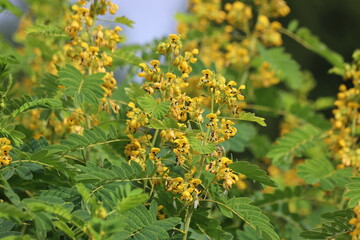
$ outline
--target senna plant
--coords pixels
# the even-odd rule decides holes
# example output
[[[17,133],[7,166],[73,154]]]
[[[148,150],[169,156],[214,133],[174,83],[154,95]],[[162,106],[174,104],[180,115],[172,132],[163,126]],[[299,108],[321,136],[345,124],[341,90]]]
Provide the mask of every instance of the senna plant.
[[[291,11],[284,0],[233,1],[224,5],[218,0],[190,0],[188,14],[177,14],[179,32],[147,46],[118,46],[126,39],[121,35],[122,27],[132,27],[133,22],[124,16],[116,17],[117,5],[110,0],[81,0],[72,5],[64,1],[46,1],[34,0],[28,2],[30,11],[25,15],[7,0],[0,6],[21,17],[14,40],[18,43],[16,47],[1,40],[0,76],[0,236],[4,239],[293,239],[357,239],[359,235],[359,178],[357,174],[360,159],[359,142],[360,117],[359,112],[360,54],[355,50],[352,63],[344,63],[342,57],[331,50],[307,29],[299,27],[295,20],[285,29],[275,18],[286,16]],[[313,101],[307,98],[316,81],[281,47],[283,35],[294,39],[304,47],[325,58],[334,66],[330,72],[342,76],[346,82],[340,88],[336,99],[323,97]],[[333,107],[333,118],[327,119],[319,110]],[[120,80],[114,72],[119,68],[126,76]],[[275,137],[265,130],[271,128],[280,130]],[[104,14],[116,15],[111,20],[105,19]],[[105,25],[109,20],[115,23],[111,29]],[[135,78],[141,78],[141,84],[136,83]]]

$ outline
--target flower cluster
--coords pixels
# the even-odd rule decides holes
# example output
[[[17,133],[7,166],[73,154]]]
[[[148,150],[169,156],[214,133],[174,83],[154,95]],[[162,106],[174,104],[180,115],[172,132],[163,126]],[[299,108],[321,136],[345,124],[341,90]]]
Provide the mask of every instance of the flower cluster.
[[[188,202],[192,202],[193,200],[198,198],[200,193],[201,193],[201,190],[200,190],[196,187],[202,183],[201,179],[195,178],[185,179],[185,180],[181,177],[176,177],[178,178],[169,179],[166,184],[167,188],[167,191],[172,191],[173,193],[180,194],[181,196],[181,200]]]
[[[247,4],[241,1],[235,1],[222,5],[220,0],[196,0],[190,1],[189,10],[195,20],[181,22],[178,26],[179,33],[184,36],[197,31],[207,33],[199,40],[196,39],[186,42],[185,48],[190,49],[195,47],[199,49],[201,53],[200,57],[207,67],[214,63],[219,71],[223,69],[229,67],[240,73],[247,71],[250,73],[250,79],[253,74],[251,70],[251,59],[255,57],[260,53],[257,50],[257,42],[260,42],[269,47],[282,45],[281,33],[279,31],[282,26],[278,21],[272,21],[272,18],[283,17],[290,13],[290,9],[284,0],[255,0],[253,6]],[[256,76],[254,87],[267,87],[278,82],[275,76],[261,78]],[[265,63],[263,67],[263,71],[268,70],[269,63]],[[207,32],[210,25],[211,27],[211,32]],[[216,19],[212,16],[216,14]],[[263,80],[265,83],[259,83]]]
[[[355,217],[351,218],[349,222],[349,224],[354,225],[355,228],[354,228],[352,232],[349,233],[352,238],[352,240],[356,240],[360,238],[360,205],[358,204],[354,209]]]
[[[287,16],[290,12],[290,8],[289,8],[284,0],[255,0],[254,3],[260,7],[260,11],[261,13],[270,17],[283,17]]]
[[[83,123],[85,120],[85,116],[84,112],[80,109],[76,109],[70,116],[64,119],[64,123],[68,128],[69,132],[73,132],[75,133],[82,134],[82,133],[84,129],[82,125],[80,124]]]
[[[171,129],[167,130],[165,130],[161,131],[160,135],[162,139],[163,143],[171,142],[169,143],[172,144],[173,151],[176,157],[176,165],[183,165],[186,161],[190,161],[192,158],[192,156],[190,152],[190,145],[185,133],[181,131],[175,131]]]
[[[143,111],[139,108],[137,108],[133,102],[129,102],[128,105],[130,108],[130,109],[126,114],[126,116],[131,119],[127,119],[126,121],[127,123],[127,127],[125,131],[127,133],[135,133],[140,127],[144,126],[149,123],[148,115]]]
[[[30,41],[26,41],[29,37],[29,32],[32,32],[31,27],[36,23],[46,22],[48,26],[56,22],[56,26],[63,27],[65,26],[65,21],[70,15],[70,10],[66,1],[48,2],[43,2],[33,1],[28,3],[29,11],[20,18],[18,28],[15,34],[15,39],[19,44],[18,50],[20,55],[24,55],[31,67],[29,69],[30,73],[29,74],[30,78],[23,78],[24,82],[33,86],[37,84],[37,79],[47,72],[53,74],[57,74],[57,66],[63,66],[66,62],[66,58],[62,46],[65,40],[64,38],[52,37],[47,37],[46,30],[43,37],[41,34],[35,35],[38,42],[37,47],[31,46]]]
[[[112,65],[113,60],[109,53],[115,51],[118,43],[122,41],[122,39],[119,33],[123,29],[117,25],[114,29],[106,29],[101,25],[95,26],[96,15],[105,15],[108,11],[112,14],[115,14],[118,7],[117,5],[108,0],[102,0],[90,4],[89,8],[85,7],[88,1],[78,1],[78,4],[72,6],[73,14],[70,18],[71,19],[65,30],[71,40],[65,47],[66,54],[77,68],[83,72],[86,72],[90,74],[97,73],[106,73],[103,79],[104,83],[102,85],[104,92],[104,97],[102,100],[102,109],[105,110],[110,111],[110,109],[105,102],[110,101],[109,105],[115,105],[115,103],[106,98],[111,97],[113,92],[116,87],[116,81],[111,71],[107,71],[106,68]]]
[[[58,118],[53,112],[49,115],[47,120],[42,120],[41,117],[41,110],[37,109],[33,110],[28,114],[31,116],[26,117],[21,120],[24,125],[24,126],[28,126],[26,127],[33,132],[33,138],[38,139],[41,137],[48,137],[52,136],[52,138],[56,143],[57,139],[54,135],[58,136],[62,136],[64,134],[67,127],[67,124],[61,121],[60,122]]]
[[[223,142],[236,135],[237,129],[231,125],[235,125],[233,124],[235,123],[229,120],[221,119],[220,127],[219,124],[219,119],[218,119],[216,114],[212,113],[210,113],[205,117],[209,119],[209,123],[206,126],[210,129],[210,133],[208,141],[210,142],[219,143]]]
[[[225,58],[225,65],[229,65],[238,66],[241,68],[246,65],[250,63],[249,48],[249,42],[246,38],[246,40],[244,40],[240,43],[235,42],[227,44],[225,47],[226,52],[224,56]]]
[[[264,44],[268,46],[278,46],[282,45],[282,40],[281,35],[278,30],[282,27],[279,21],[270,22],[267,16],[263,15],[259,15],[258,18],[257,22],[255,26],[255,32],[259,37]]]
[[[168,176],[168,174],[169,168],[164,165],[166,164],[163,163],[161,158],[156,155],[160,152],[160,148],[159,148],[154,147],[150,149],[149,154],[149,159],[155,163],[156,168],[156,172],[157,176],[164,178],[167,178]],[[157,183],[159,183],[159,181],[154,182]]]
[[[12,148],[10,145],[11,143],[9,139],[5,138],[0,138],[0,166],[9,165],[12,160],[11,155],[10,157],[9,153]]]
[[[329,136],[326,140],[330,146],[335,159],[341,160],[344,166],[353,166],[360,169],[360,152],[359,139],[357,133],[360,128],[360,56],[360,52],[358,49],[353,55],[354,62],[351,64],[345,64],[345,70],[344,77],[346,81],[352,80],[353,87],[348,87],[343,84],[339,86],[339,91],[335,104],[336,108],[333,110],[334,118],[331,120],[332,128],[329,133]]]
[[[126,114],[128,118],[126,131],[130,142],[125,146],[125,154],[129,160],[135,161],[146,169],[146,160],[152,160],[156,168],[156,180],[150,182],[156,184],[160,183],[159,177],[166,180],[166,189],[178,195],[180,199],[186,202],[191,202],[198,198],[201,192],[197,187],[201,184],[199,178],[206,162],[215,157],[220,159],[216,167],[216,181],[223,181],[223,187],[228,190],[239,178],[227,165],[231,160],[225,161],[222,149],[217,145],[234,137],[237,131],[233,121],[225,118],[218,119],[221,112],[239,114],[239,105],[245,98],[242,92],[244,85],[239,85],[234,81],[227,81],[223,76],[208,69],[202,70],[203,76],[194,78],[189,76],[192,71],[192,66],[197,60],[196,56],[200,52],[196,49],[182,52],[182,43],[179,35],[171,34],[166,42],[159,43],[158,52],[168,55],[168,69],[175,67],[174,71],[164,73],[159,60],[151,60],[149,64],[143,63],[139,64],[140,68],[138,75],[145,80],[142,86],[144,93],[152,96],[158,104],[169,107],[163,117],[170,119],[177,123],[177,127],[161,128],[156,131],[153,137],[145,133],[153,120],[157,120],[147,110],[137,106],[135,101],[128,104],[129,110]],[[191,146],[194,140],[203,145],[211,144],[219,150],[215,150],[210,154],[201,154]],[[192,84],[203,94],[193,96],[188,89],[190,85],[188,78],[192,78]],[[204,133],[203,126],[204,118],[203,114],[207,106],[212,112],[205,117],[209,122],[204,125],[209,129]],[[163,160],[160,151],[163,147],[172,158]],[[177,171],[173,172],[173,167],[177,167],[187,171],[184,175],[177,176]],[[188,131],[192,123],[198,132],[194,134]],[[194,163],[198,161],[199,155],[203,164],[199,167],[195,167]],[[241,187],[247,186],[243,181]],[[174,164],[172,168],[167,162]]]
[[[217,160],[218,161],[213,161],[206,165],[206,171],[213,173],[216,177],[215,177],[217,181],[223,180],[223,188],[227,190],[231,188],[232,185],[236,183],[239,179],[238,175],[233,172],[228,166],[229,164],[233,162],[233,161],[226,157],[222,157]]]
[[[57,75],[58,67],[65,65],[66,61],[65,53],[62,48],[66,40],[63,35],[67,35],[59,29],[65,28],[65,22],[70,16],[70,9],[67,1],[32,1],[27,4],[28,11],[25,12],[19,20],[18,28],[14,36],[17,46],[16,48],[24,63],[28,63],[28,67],[23,67],[21,71],[25,71],[21,80],[16,82],[14,88],[19,95],[28,94],[35,90],[41,83],[40,78],[48,81],[52,81],[51,74]],[[64,133],[63,122],[56,117],[54,113],[44,119],[44,113],[41,117],[42,110],[32,110],[18,117],[22,124],[32,130],[33,137],[37,139],[43,136],[52,136],[56,143],[55,138],[59,137]],[[46,26],[41,24],[46,22]],[[40,93],[45,95],[45,92]]]
[[[227,10],[226,19],[229,25],[235,28],[238,28],[244,31],[249,31],[249,22],[251,18],[252,20],[252,11],[250,6],[246,5],[242,2],[238,1],[236,1],[231,4],[232,3],[226,3],[225,8],[226,12]]]
[[[252,81],[254,87],[269,87],[278,83],[279,83],[279,79],[276,75],[275,71],[272,68],[271,70],[271,65],[267,62],[266,61],[262,63],[259,69],[257,74],[254,74],[250,76],[250,78]]]
[[[190,0],[189,2],[191,11],[196,15],[199,19],[197,27],[200,30],[205,31],[208,27],[212,20],[219,24],[223,22],[226,18],[226,13],[221,8],[221,1],[219,0],[206,1],[200,0]],[[189,26],[184,26],[185,28]]]
[[[241,85],[237,88],[237,82],[233,81],[226,82],[226,80],[223,76],[219,74],[215,74],[211,71],[207,69],[202,71],[203,76],[200,79],[198,85],[200,88],[204,87],[208,88],[212,95],[215,103],[226,104],[229,110],[234,114],[240,114],[240,109],[241,102],[237,101],[239,100],[241,101],[245,99],[244,94],[243,96],[242,90],[245,89],[245,85]]]
[[[137,162],[138,164],[144,168],[145,168],[146,160],[146,149],[145,147],[146,145],[152,137],[151,135],[144,135],[138,138],[136,138],[132,135],[131,134],[127,135],[130,140],[130,143],[125,146],[125,154],[128,158],[129,160]]]

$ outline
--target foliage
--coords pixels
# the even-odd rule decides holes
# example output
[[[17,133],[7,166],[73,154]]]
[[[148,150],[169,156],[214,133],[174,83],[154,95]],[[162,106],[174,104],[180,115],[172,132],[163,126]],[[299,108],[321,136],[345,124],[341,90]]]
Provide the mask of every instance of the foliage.
[[[352,63],[345,63],[343,57],[332,50],[315,35],[294,20],[285,28],[275,19],[288,15],[290,10],[284,0],[232,1],[226,4],[215,0],[190,1],[188,13],[176,13],[179,33],[146,45],[118,45],[126,40],[119,25],[134,28],[134,22],[125,16],[114,16],[111,20],[101,18],[106,14],[115,15],[118,6],[111,1],[80,0],[71,6],[67,1],[28,1],[29,9],[26,14],[8,1],[0,1],[0,12],[8,11],[21,18],[13,40],[16,44],[1,41],[0,70],[0,239],[226,239],[354,239],[359,237],[360,202],[359,115],[360,51],[354,51]],[[340,75],[346,82],[340,86],[337,96],[320,96],[312,92],[316,84],[316,78],[298,63],[283,44],[282,36],[289,37],[329,62],[333,67],[331,72]],[[101,23],[112,22],[111,27]]]
[[[288,164],[295,157],[301,157],[309,146],[312,146],[313,142],[317,141],[319,137],[319,131],[310,125],[306,125],[295,129],[283,137],[279,139],[277,144],[273,145],[267,155],[267,157],[271,158],[276,166],[277,165],[284,163]]]

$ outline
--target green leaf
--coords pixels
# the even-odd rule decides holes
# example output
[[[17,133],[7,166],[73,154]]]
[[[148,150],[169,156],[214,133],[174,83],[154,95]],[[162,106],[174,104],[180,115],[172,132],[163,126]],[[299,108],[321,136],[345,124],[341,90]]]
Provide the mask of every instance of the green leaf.
[[[254,205],[259,206],[268,205],[270,206],[283,207],[284,203],[291,201],[291,199],[299,199],[304,194],[302,191],[302,187],[298,186],[294,188],[286,187],[283,189],[277,189],[272,193],[267,193],[263,194],[263,199],[254,202]]]
[[[299,22],[298,20],[294,19],[290,21],[287,27],[288,30],[292,32],[293,32],[298,28]]]
[[[49,220],[45,214],[41,213],[37,213],[35,216],[34,221],[36,232],[37,239],[43,240],[41,239],[46,239],[47,233],[52,224],[48,222],[50,221]]]
[[[311,146],[312,146],[315,141],[319,139],[320,135],[319,131],[310,125],[305,125],[295,129],[289,133],[282,137],[277,140],[277,144],[273,145],[267,155],[267,156],[273,160],[273,164],[276,165],[285,164],[289,164],[295,156],[301,157],[304,152]]]
[[[149,196],[147,194],[143,193],[135,193],[137,194],[132,193],[132,195],[130,195],[121,200],[122,201],[118,203],[118,212],[124,212],[130,209],[138,206],[142,204],[148,200],[149,198]],[[133,192],[139,192],[134,190]],[[141,189],[136,189],[139,190]]]
[[[320,184],[321,188],[325,190],[330,191],[337,187],[338,188],[344,188],[346,184],[350,181],[350,177],[352,174],[352,169],[350,168],[345,168],[343,169],[339,169],[333,172],[332,173],[332,174],[320,179]]]
[[[11,231],[11,230],[16,224],[12,221],[4,219],[0,219],[0,234],[0,238],[4,236],[1,233],[2,233],[6,232]]]
[[[28,235],[24,235],[20,236],[9,236],[1,238],[3,240],[34,240],[34,238],[32,236]]]
[[[344,194],[344,197],[350,199],[348,203],[348,207],[350,208],[354,208],[360,201],[360,177],[351,177],[351,182],[347,184],[345,186],[349,191]]]
[[[257,233],[265,240],[280,240],[279,236],[278,236],[270,222],[269,218],[261,212],[261,209],[250,204],[253,201],[249,198],[242,197],[240,198],[236,198],[234,197],[230,199],[222,199],[221,198],[222,202],[218,202],[218,205],[221,205],[223,209],[240,218],[246,222],[249,226],[256,230]],[[228,217],[228,214],[224,215]]]
[[[247,225],[245,225],[243,230],[237,230],[236,233],[237,239],[246,240],[262,240],[262,238],[260,238],[255,230]]]
[[[157,101],[153,96],[147,94],[143,96],[138,98],[138,103],[143,110],[152,115],[152,117],[156,119],[160,119],[164,117],[164,116],[168,114],[170,107],[170,101],[167,101],[159,103]]]
[[[327,108],[332,108],[334,104],[335,100],[335,98],[333,97],[319,97],[319,99],[318,97],[314,103],[315,107],[315,109],[319,111],[320,110],[329,109]]]
[[[23,143],[22,139],[26,137],[25,136],[22,132],[15,130],[13,130],[15,126],[13,124],[9,124],[1,129],[0,130],[0,136],[3,136],[7,138],[11,141],[12,145],[19,146]]]
[[[26,32],[27,36],[38,37],[40,36],[48,38],[50,37],[61,38],[69,38],[69,37],[62,28],[53,25],[33,24],[26,28]]]
[[[245,121],[250,121],[255,122],[262,126],[267,126],[264,120],[266,119],[259,117],[255,116],[255,114],[253,113],[242,111],[237,119]]]
[[[40,86],[34,87],[33,89],[37,96],[44,97],[55,97],[59,90],[57,82],[58,76],[49,73],[45,73],[38,81],[38,82]]]
[[[146,193],[142,193],[142,189],[137,189],[131,190],[131,188],[129,184],[128,184],[124,186],[126,187],[119,188],[121,192],[120,194],[122,199],[118,202],[117,206],[118,212],[124,212],[132,208],[134,208],[142,204],[147,201],[149,197]]]
[[[26,95],[19,98],[16,98],[12,99],[6,103],[7,105],[5,109],[5,113],[10,114],[14,117],[15,117],[20,114],[29,110],[36,109],[44,108],[47,109],[57,109],[62,108],[62,103],[60,100],[51,98],[37,98],[30,96]]]
[[[7,10],[14,14],[15,16],[20,17],[24,14],[23,13],[20,8],[19,8],[11,3],[10,1],[6,0],[0,0],[0,13],[5,11],[6,10]]]
[[[7,181],[1,173],[0,175],[0,187],[5,190],[3,190],[4,195],[8,198],[11,203],[15,205],[15,206],[20,208],[22,205],[20,198],[15,192]]]
[[[208,239],[218,240],[222,240],[229,239],[227,233],[222,229],[220,220],[212,218],[209,214],[209,209],[207,208],[202,208],[200,207],[194,212],[191,220],[190,227],[198,232],[202,233],[208,237]],[[193,234],[192,236],[191,234],[192,238],[194,238]]]
[[[196,21],[197,20],[195,16],[196,15],[191,14],[181,13],[176,13],[175,15],[175,19],[177,22],[188,23],[192,23]]]
[[[65,95],[74,97],[75,101],[77,101],[81,105],[84,101],[88,101],[90,103],[98,104],[99,99],[103,96],[103,90],[101,86],[103,82],[102,78],[106,75],[103,73],[96,73],[86,77],[84,77],[82,73],[76,68],[71,65],[67,64],[65,67],[61,68],[58,74],[59,78],[58,80],[61,85],[65,87]]]
[[[349,180],[349,176],[351,176],[351,169],[349,168],[335,170],[331,163],[328,159],[324,158],[319,158],[315,159],[311,159],[304,161],[306,162],[297,166],[297,172],[298,176],[304,179],[306,183],[311,184],[319,183],[320,181],[320,186],[325,190],[331,191],[336,187],[343,187]]]
[[[318,113],[317,114],[311,106],[302,106],[299,104],[295,104],[293,105],[292,105],[290,110],[292,114],[296,116],[296,117],[309,124],[311,124],[323,130],[328,130],[331,126],[329,121],[322,114]]]
[[[137,102],[137,98],[144,96],[146,93],[141,87],[139,84],[133,83],[134,84],[130,84],[130,86],[126,88],[125,89],[126,94],[132,101]]]
[[[327,219],[321,223],[321,227],[299,233],[301,237],[307,239],[345,239],[350,239],[349,232],[353,231],[353,225],[349,224],[349,220],[353,217],[354,212],[350,209],[345,209],[347,210],[342,210],[330,213],[324,213],[321,217]]]
[[[75,232],[63,221],[55,221],[54,224],[55,227],[59,229],[59,230],[63,232],[70,237],[70,238],[75,239]]]
[[[0,56],[0,63],[11,64],[20,64],[20,61],[13,55],[6,55],[4,56]],[[1,6],[1,1],[3,0],[0,0],[0,8]]]
[[[203,145],[200,141],[201,140],[196,139],[196,137],[191,137],[193,136],[189,137],[188,136],[188,140],[192,149],[195,151],[199,152],[201,154],[211,154],[215,149],[216,151],[216,145],[215,143],[211,143],[204,146]]]
[[[259,52],[263,60],[269,62],[271,66],[275,71],[279,78],[285,81],[285,82],[290,88],[295,90],[299,88],[302,82],[302,76],[299,64],[292,58],[290,54],[284,52],[284,48],[280,47],[267,49],[263,47],[260,43],[258,46]]]
[[[32,173],[27,167],[23,166],[19,166],[15,168],[15,172],[17,173],[19,177],[25,180],[31,180],[33,178],[33,174]]]
[[[117,50],[111,55],[114,61],[114,64],[120,65],[124,65],[124,64],[128,65],[129,64],[138,67],[139,67],[140,62],[141,63],[145,61],[133,53],[135,52],[133,51],[120,49],[118,50]]]
[[[253,124],[248,123],[246,122],[242,122],[244,123],[239,123],[234,125],[235,128],[236,126],[237,131],[234,137],[230,138],[224,145],[226,149],[230,149],[228,150],[234,152],[238,153],[243,152],[245,151],[245,147],[247,147],[252,138],[256,135],[256,129]],[[229,146],[227,148],[226,145],[228,142]]]
[[[122,17],[116,17],[114,21],[118,23],[124,24],[125,25],[131,28],[133,28],[133,25],[135,22],[131,20],[124,16],[120,16]]]
[[[321,178],[323,178],[330,174],[334,171],[334,168],[328,159],[324,158],[321,158],[317,159],[311,159],[307,160],[303,163],[298,165],[297,168],[297,175],[302,178],[303,178],[306,183],[310,184],[314,184],[319,182]]]
[[[68,140],[76,141],[79,146],[84,147],[88,145],[89,143],[88,139],[84,136],[79,134],[71,133],[70,134],[66,134],[68,135],[66,136]]]
[[[22,211],[22,210],[15,206],[11,204],[4,202],[2,203],[0,203],[0,217],[3,218],[14,221],[18,223],[22,223],[20,222],[24,219],[31,219],[30,215],[29,214]]]
[[[277,186],[275,182],[266,174],[266,172],[260,169],[259,166],[251,164],[245,161],[240,161],[229,164],[229,168],[230,168],[236,172],[239,173],[243,174],[252,179],[256,181],[269,186],[275,187]]]
[[[335,52],[328,48],[325,44],[320,41],[318,37],[312,34],[310,30],[304,27],[300,27],[296,32],[296,35],[301,38],[302,41],[305,42],[306,46],[312,51],[318,54],[327,60],[329,63],[338,68],[343,69],[344,61],[343,57],[339,54]]]
[[[110,239],[126,239],[130,238],[135,240],[154,239],[170,239],[168,232],[170,230],[178,224],[181,218],[176,217],[172,217],[165,219],[161,220],[157,220],[155,215],[150,211],[143,206],[139,206],[139,207],[131,209],[123,213],[117,218],[112,219],[113,223],[110,224],[112,225],[116,224],[118,226],[115,229],[113,226],[111,231],[115,232]]]
[[[78,182],[87,183],[98,183],[93,187],[109,184],[113,182],[119,182],[123,180],[130,180],[140,175],[143,169],[133,161],[131,166],[127,163],[122,162],[117,165],[112,165],[108,168],[101,168],[92,162],[87,162],[87,166],[75,165],[82,171],[75,176],[75,180]]]
[[[257,134],[251,141],[249,145],[249,148],[251,152],[256,158],[261,159],[266,155],[270,148],[272,143],[271,142],[268,137],[269,136],[263,135],[259,135]]]

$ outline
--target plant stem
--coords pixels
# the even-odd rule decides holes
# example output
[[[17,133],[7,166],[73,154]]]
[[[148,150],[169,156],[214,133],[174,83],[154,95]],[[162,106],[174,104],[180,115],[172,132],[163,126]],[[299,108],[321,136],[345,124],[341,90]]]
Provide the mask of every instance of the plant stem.
[[[194,208],[190,206],[188,206],[186,210],[184,226],[184,231],[183,240],[187,240],[187,236],[191,220]]]
[[[246,82],[248,78],[249,74],[249,70],[246,70],[243,74],[240,81],[240,85],[244,85]]]
[[[151,145],[152,149],[155,145],[156,141],[159,131],[159,128],[158,130],[157,128],[154,134],[153,140]]]
[[[314,50],[313,46],[309,44],[304,40],[296,34],[290,31],[285,28],[281,28],[280,31],[282,33],[286,35],[294,40],[300,44],[304,47],[312,51]]]
[[[91,124],[90,119],[86,114],[86,129],[90,129],[91,128]],[[86,159],[85,157],[86,162],[90,160],[91,156],[90,155],[90,148],[86,148]]]

